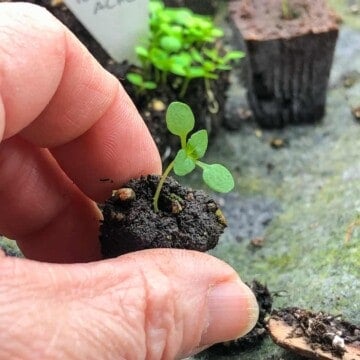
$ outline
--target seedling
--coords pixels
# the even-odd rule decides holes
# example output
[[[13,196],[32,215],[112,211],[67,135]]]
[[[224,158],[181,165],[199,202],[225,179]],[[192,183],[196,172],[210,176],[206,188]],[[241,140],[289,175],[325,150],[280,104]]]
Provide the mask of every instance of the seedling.
[[[189,106],[181,102],[172,102],[167,109],[166,118],[167,129],[173,134],[180,137],[181,148],[177,153],[176,157],[168,166],[165,170],[160,179],[153,199],[154,212],[159,212],[158,201],[162,187],[169,173],[173,170],[176,175],[180,176],[184,176],[190,173],[198,166],[203,171],[202,176],[204,181],[212,190],[223,193],[231,191],[234,186],[234,180],[229,170],[222,165],[218,164],[208,164],[199,160],[205,155],[208,145],[208,135],[205,129],[194,132],[188,140],[189,133],[193,130],[195,123],[194,115]]]
[[[216,80],[221,72],[231,70],[231,62],[242,58],[245,53],[238,51],[230,51],[223,49],[220,54],[216,49],[217,40],[224,35],[222,30],[216,27],[212,19],[194,13],[188,8],[167,8],[160,0],[150,0],[150,32],[146,44],[136,47],[136,52],[141,64],[141,71],[144,81],[155,82],[158,87],[168,86],[174,90],[181,100],[186,94],[190,81],[196,78],[204,78],[206,89],[210,89],[210,80]],[[132,82],[137,88],[143,84]],[[151,87],[144,90],[152,90]]]
[[[289,0],[281,0],[282,11],[282,15],[283,19],[288,20],[294,19],[297,15],[291,8],[289,2]]]
[[[142,94],[145,90],[151,90],[156,89],[157,86],[155,82],[151,81],[146,81],[141,74],[135,73],[128,73],[126,76],[127,80],[136,86],[137,91],[136,92],[136,96],[138,96]]]

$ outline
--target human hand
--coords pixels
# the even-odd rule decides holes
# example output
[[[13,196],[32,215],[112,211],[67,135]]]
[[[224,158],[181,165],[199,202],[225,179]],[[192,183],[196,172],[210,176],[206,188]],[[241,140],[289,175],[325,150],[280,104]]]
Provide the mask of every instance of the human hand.
[[[0,3],[0,233],[16,240],[28,260],[6,257],[0,250],[0,359],[172,359],[181,358],[211,344],[241,336],[255,324],[258,312],[254,296],[228,265],[206,254],[182,250],[158,249],[129,254],[111,260],[101,261],[98,236],[100,214],[93,200],[102,201],[110,195],[112,188],[142,174],[161,173],[161,164],[155,145],[134,106],[116,79],[102,68],[71,33],[44,9],[28,4]],[[116,184],[101,182],[101,178],[115,179]]]

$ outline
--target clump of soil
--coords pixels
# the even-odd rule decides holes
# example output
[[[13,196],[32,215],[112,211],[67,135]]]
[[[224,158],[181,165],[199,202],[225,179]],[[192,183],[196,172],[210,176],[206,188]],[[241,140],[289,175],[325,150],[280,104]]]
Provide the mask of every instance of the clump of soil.
[[[235,355],[252,348],[256,347],[267,335],[267,319],[271,312],[273,299],[271,294],[267,287],[255,279],[251,284],[247,284],[255,294],[260,310],[258,320],[254,328],[247,334],[243,337],[232,341],[217,344],[206,350],[204,352],[218,355]]]
[[[166,180],[162,189],[159,200],[159,212],[154,212],[153,205],[153,198],[160,176],[150,175],[129,181],[123,188],[118,190],[107,200],[102,209],[104,218],[100,228],[100,238],[102,253],[105,258],[115,257],[133,251],[152,248],[177,248],[206,251],[216,246],[220,235],[226,226],[226,222],[217,204],[204,192],[184,187],[171,177]]]
[[[343,320],[338,316],[334,316],[321,312],[316,313],[295,307],[291,307],[279,310],[274,310],[269,321],[269,331],[275,343],[283,347],[296,352],[302,355],[318,359],[360,359],[360,327]]]

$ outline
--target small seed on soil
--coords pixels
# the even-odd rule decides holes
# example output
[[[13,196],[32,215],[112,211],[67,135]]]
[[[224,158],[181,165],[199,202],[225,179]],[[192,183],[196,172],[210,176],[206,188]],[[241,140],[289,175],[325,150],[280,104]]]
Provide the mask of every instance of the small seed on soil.
[[[178,214],[182,211],[182,207],[179,201],[177,200],[173,200],[171,203],[171,212],[174,214]]]
[[[117,197],[119,200],[123,202],[130,201],[134,200],[136,196],[135,192],[130,188],[123,188],[116,190],[113,192],[113,196]]]
[[[209,202],[207,205],[208,210],[215,213],[218,209],[218,207],[215,202]]]
[[[279,138],[275,138],[270,141],[270,143],[271,147],[275,149],[279,149],[284,147],[287,146],[287,141],[284,139]]]
[[[162,101],[158,99],[153,99],[150,104],[153,110],[160,112],[165,111],[166,107],[166,106],[163,101]]]
[[[116,212],[111,212],[111,217],[114,221],[115,220],[119,222],[122,221],[125,217],[126,216],[122,213]]]

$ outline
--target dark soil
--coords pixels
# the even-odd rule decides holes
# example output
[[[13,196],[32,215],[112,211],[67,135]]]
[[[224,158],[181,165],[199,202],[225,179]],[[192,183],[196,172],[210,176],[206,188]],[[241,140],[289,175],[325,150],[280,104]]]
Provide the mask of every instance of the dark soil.
[[[287,338],[304,338],[306,342],[314,352],[314,357],[323,358],[320,354],[316,356],[317,349],[330,354],[337,358],[342,359],[349,350],[346,346],[350,346],[354,349],[358,348],[356,359],[360,357],[360,327],[352,324],[346,321],[342,320],[340,316],[335,316],[320,312],[316,313],[298,308],[294,307],[278,310],[274,310],[270,319],[279,320],[284,322],[293,329]],[[276,336],[277,335],[273,335],[274,341],[281,345]],[[303,353],[301,347],[298,353]],[[298,349],[294,348],[291,350],[295,351]],[[350,354],[349,358],[353,358]]]
[[[133,251],[152,248],[177,248],[206,251],[215,247],[221,234],[226,226],[226,222],[216,202],[209,197],[202,191],[197,191],[182,186],[172,178],[167,179],[162,189],[159,201],[159,212],[155,213],[153,209],[153,197],[160,177],[152,175],[131,181],[125,185],[123,189],[114,192],[113,196],[106,202],[102,210],[104,218],[100,228],[100,239],[103,256],[107,258],[114,257]]]
[[[249,285],[255,295],[260,309],[259,318],[253,330],[243,337],[235,340],[223,343],[217,344],[198,355],[202,358],[206,358],[206,354],[227,356],[240,354],[242,352],[256,347],[267,336],[266,319],[271,314],[273,298],[267,287],[256,280],[255,280]]]

